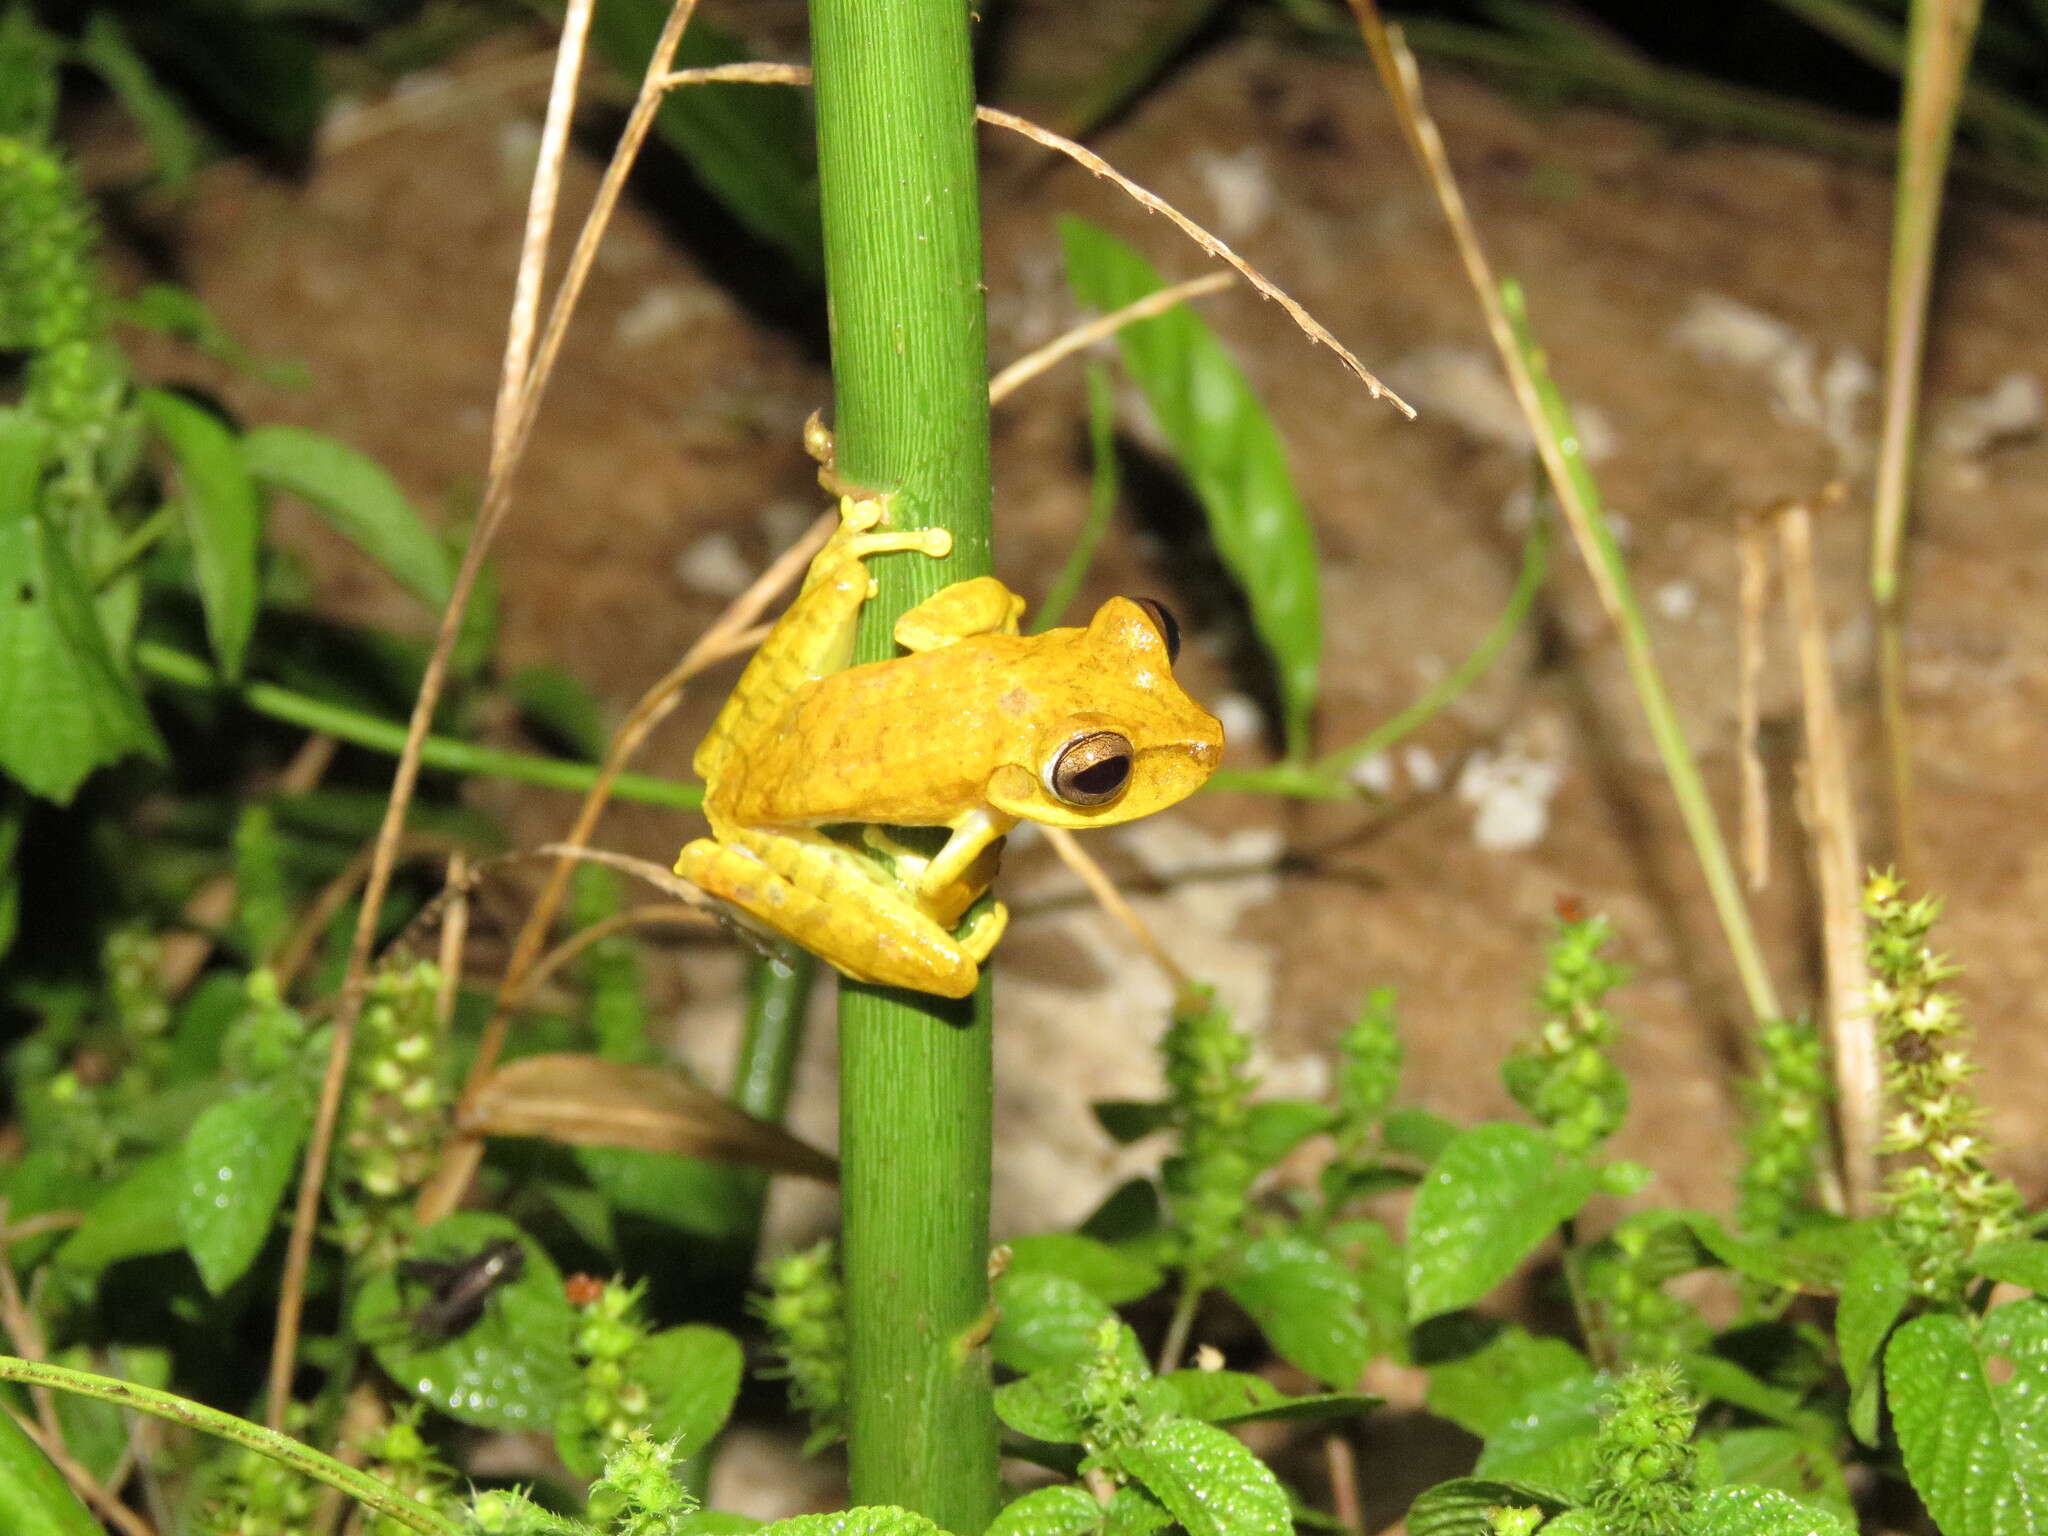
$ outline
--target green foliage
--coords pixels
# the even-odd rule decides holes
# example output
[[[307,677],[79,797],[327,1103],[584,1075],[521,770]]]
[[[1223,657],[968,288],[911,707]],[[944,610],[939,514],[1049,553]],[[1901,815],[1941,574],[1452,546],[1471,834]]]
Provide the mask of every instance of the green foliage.
[[[767,1271],[768,1293],[755,1301],[756,1311],[766,1325],[778,1364],[771,1373],[787,1379],[791,1405],[806,1416],[812,1429],[805,1450],[812,1454],[844,1436],[846,1400],[846,1327],[843,1289],[832,1244],[823,1242],[806,1251],[777,1260]]]
[[[1182,306],[1117,332],[1119,350],[1204,509],[1217,552],[1244,590],[1258,635],[1277,674],[1290,759],[1306,758],[1322,642],[1314,533],[1289,473],[1280,435],[1241,372],[1207,325]],[[1164,287],[1155,270],[1130,248],[1095,226],[1071,218],[1060,221],[1069,282],[1080,301],[1106,313]]]
[[[1626,979],[1626,972],[1599,954],[1612,935],[1606,918],[1560,919],[1537,998],[1544,1019],[1534,1036],[1503,1063],[1503,1078],[1512,1096],[1551,1134],[1561,1149],[1581,1157],[1597,1149],[1623,1121],[1627,1108],[1627,1084],[1609,1055],[1618,1027],[1603,1005],[1606,994]]]
[[[1743,1232],[1758,1236],[1782,1235],[1790,1229],[1800,1204],[1810,1196],[1814,1178],[1826,1155],[1832,1087],[1827,1069],[1824,1042],[1811,1022],[1801,1019],[1770,1020],[1758,1029],[1754,1042],[1759,1069],[1745,1087],[1748,1121],[1744,1135],[1744,1156],[1739,1176],[1738,1223]]]

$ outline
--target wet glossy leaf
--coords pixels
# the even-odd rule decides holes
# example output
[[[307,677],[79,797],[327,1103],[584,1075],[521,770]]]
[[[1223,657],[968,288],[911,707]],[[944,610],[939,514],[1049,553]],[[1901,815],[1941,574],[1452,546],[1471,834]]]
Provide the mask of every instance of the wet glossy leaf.
[[[109,651],[85,581],[64,542],[34,509],[42,462],[43,435],[38,424],[19,410],[0,409],[0,769],[34,794],[64,803],[93,769],[136,752],[160,759],[163,747],[137,693]]]
[[[1184,306],[1124,328],[1116,336],[1121,353],[1205,512],[1217,552],[1245,592],[1258,636],[1276,672],[1290,751],[1306,751],[1322,641],[1315,536],[1289,473],[1280,436],[1242,373],[1205,322]],[[1063,219],[1060,226],[1070,285],[1081,302],[1107,313],[1164,287],[1157,273],[1131,248],[1084,220]]]
[[[1081,1285],[1107,1306],[1119,1306],[1150,1294],[1163,1282],[1163,1271],[1147,1261],[1078,1233],[1052,1232],[1011,1239],[1008,1274],[1042,1273],[1058,1275]]]
[[[863,1506],[841,1512],[805,1515],[773,1522],[760,1528],[760,1536],[945,1536],[941,1529],[925,1516],[894,1506]]]
[[[1344,1390],[1355,1385],[1373,1354],[1372,1332],[1365,1318],[1362,1288],[1351,1269],[1311,1239],[1295,1233],[1283,1233],[1248,1244],[1223,1287],[1253,1317],[1276,1353],[1328,1385]]]
[[[1963,1319],[1945,1314],[1922,1316],[1904,1324],[1893,1337],[1885,1353],[1885,1384],[1906,1471],[1945,1536],[2039,1536],[2048,1531],[2048,1303],[2032,1299],[1996,1308],[1981,1321],[1975,1339]]]
[[[1552,1517],[1563,1512],[1566,1504],[1553,1495],[1501,1480],[1466,1478],[1439,1484],[1415,1498],[1404,1526],[1409,1536],[1494,1536],[1497,1529],[1487,1514],[1490,1509],[1536,1507]]]
[[[1581,1352],[1563,1339],[1536,1336],[1513,1325],[1503,1328],[1479,1348],[1456,1359],[1429,1365],[1428,1410],[1483,1438],[1495,1435],[1509,1422],[1522,1398],[1560,1382],[1592,1377],[1592,1367]]]
[[[1688,1536],[1855,1536],[1855,1528],[1837,1515],[1773,1489],[1758,1487],[1730,1487],[1712,1490],[1700,1499],[1687,1519]]]
[[[520,1275],[490,1291],[476,1322],[445,1340],[421,1337],[412,1315],[427,1298],[422,1285],[387,1271],[373,1276],[358,1289],[351,1317],[357,1335],[369,1342],[380,1365],[396,1384],[463,1422],[508,1431],[552,1428],[562,1400],[579,1386],[580,1376],[569,1346],[577,1318],[563,1293],[561,1277],[543,1250],[513,1223],[495,1215],[467,1212],[449,1216],[424,1233],[414,1248],[414,1257],[459,1262],[471,1259],[491,1243],[508,1238],[519,1241],[526,1258]]]
[[[1564,1503],[1577,1502],[1588,1495],[1594,1468],[1594,1436],[1610,1383],[1603,1377],[1572,1378],[1525,1395],[1507,1422],[1488,1439],[1474,1468],[1476,1475],[1546,1490]]]
[[[993,1358],[1006,1368],[1024,1373],[1085,1360],[1093,1350],[1096,1327],[1111,1314],[1109,1307],[1088,1288],[1065,1276],[1046,1272],[1005,1273],[994,1286],[999,1315],[992,1339]]]
[[[1416,1108],[1402,1108],[1389,1111],[1382,1124],[1388,1149],[1427,1163],[1433,1162],[1458,1134],[1459,1128],[1456,1123],[1432,1111]]]
[[[1103,1536],[1155,1536],[1173,1523],[1172,1516],[1140,1488],[1127,1486],[1117,1490],[1104,1511]]]
[[[1001,1510],[988,1528],[988,1536],[1082,1536],[1097,1530],[1104,1512],[1091,1495],[1075,1485],[1056,1485],[1036,1489],[1013,1500]]]
[[[238,678],[255,621],[258,602],[258,558],[262,527],[261,502],[235,434],[218,417],[185,397],[162,390],[144,390],[138,397],[139,405],[169,451],[178,471],[178,499],[192,547],[193,563],[210,643],[224,675]]]
[[[1168,1419],[1153,1426],[1139,1443],[1122,1447],[1114,1455],[1124,1471],[1144,1487],[1191,1536],[1290,1536],[1293,1529],[1287,1497],[1271,1470],[1228,1431],[1191,1419]]]
[[[178,1212],[184,1174],[181,1152],[172,1148],[137,1165],[94,1204],[82,1224],[60,1248],[56,1259],[67,1268],[92,1276],[119,1260],[180,1249],[183,1241]]]
[[[288,1092],[263,1088],[213,1105],[203,1112],[185,1139],[181,1154],[182,1173],[177,1214],[185,1248],[190,1252],[209,1291],[218,1295],[241,1276],[259,1253],[273,1225],[274,1214],[289,1185],[310,1120],[311,1104]]]
[[[8,1414],[0,1413],[0,1512],[6,1513],[8,1536],[104,1536],[104,1530],[52,1464]]]
[[[654,1334],[624,1362],[630,1380],[644,1386],[649,1396],[648,1430],[658,1440],[675,1442],[677,1460],[695,1454],[722,1428],[737,1397],[743,1371],[743,1355],[737,1339],[721,1329],[705,1325],[683,1325]],[[566,1399],[556,1427],[557,1448],[570,1469],[585,1480],[596,1477],[604,1459],[597,1432],[573,1397]]]
[[[2019,1239],[1984,1244],[1972,1253],[1967,1266],[1970,1272],[1988,1279],[2019,1285],[2038,1294],[2048,1295],[2048,1242]]]
[[[1852,1519],[1852,1507],[1839,1463],[1826,1442],[1790,1429],[1769,1426],[1729,1430],[1703,1437],[1703,1445],[1712,1447],[1727,1485],[1774,1489],[1845,1519]]]
[[[1334,1393],[1294,1396],[1281,1391],[1262,1377],[1241,1372],[1189,1369],[1172,1372],[1142,1385],[1139,1395],[1141,1404],[1151,1411],[1172,1413],[1226,1426],[1249,1422],[1309,1420],[1360,1416],[1379,1404],[1380,1398],[1364,1394]]]
[[[454,565],[438,534],[420,516],[392,477],[375,461],[334,438],[294,426],[276,425],[253,428],[241,442],[248,467],[258,480],[299,497],[432,610],[439,612],[447,603],[453,585]]]
[[[1079,1444],[1086,1428],[1075,1406],[1083,1366],[1073,1365],[1042,1370],[994,1388],[994,1409],[1000,1422],[1018,1434],[1053,1444]]]
[[[1410,1218],[1408,1253],[1408,1294],[1411,1320],[1419,1320],[1475,1302],[1506,1278],[1566,1219],[1575,1214],[1599,1187],[1599,1171],[1563,1157],[1549,1137],[1531,1128],[1507,1123],[1486,1123],[1458,1134],[1439,1156],[1418,1188]]]

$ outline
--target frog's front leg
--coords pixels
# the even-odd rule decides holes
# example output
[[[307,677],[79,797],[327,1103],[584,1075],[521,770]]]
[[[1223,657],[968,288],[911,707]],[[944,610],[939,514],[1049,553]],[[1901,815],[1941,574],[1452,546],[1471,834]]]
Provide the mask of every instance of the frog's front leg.
[[[676,872],[800,944],[856,980],[962,998],[973,991],[979,969],[1002,932],[1007,915],[999,903],[978,917],[965,935],[957,936],[923,910],[907,891],[878,878],[869,859],[804,828],[773,831],[723,826],[716,841],[701,838],[683,848]]]

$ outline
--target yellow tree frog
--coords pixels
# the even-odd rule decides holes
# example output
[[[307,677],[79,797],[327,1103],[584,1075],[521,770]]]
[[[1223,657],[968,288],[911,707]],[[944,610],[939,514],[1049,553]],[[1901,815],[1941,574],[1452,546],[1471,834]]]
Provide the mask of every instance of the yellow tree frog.
[[[694,757],[712,835],[684,846],[675,872],[738,909],[743,919],[803,945],[854,979],[957,997],[968,996],[1007,919],[997,902],[955,931],[994,877],[1003,838],[1021,819],[1075,829],[1127,821],[1177,803],[1205,782],[1223,753],[1221,723],[1187,697],[1171,675],[1178,640],[1171,616],[1159,604],[1114,597],[1086,625],[1021,636],[1022,600],[990,576],[951,584],[902,615],[893,630],[906,655],[848,668],[859,612],[876,590],[862,560],[890,550],[946,555],[951,537],[944,530],[887,528],[889,497],[844,495],[839,529],[812,562],[800,591],[760,646]],[[951,834],[937,854],[921,856],[887,835],[887,827],[946,827]]]

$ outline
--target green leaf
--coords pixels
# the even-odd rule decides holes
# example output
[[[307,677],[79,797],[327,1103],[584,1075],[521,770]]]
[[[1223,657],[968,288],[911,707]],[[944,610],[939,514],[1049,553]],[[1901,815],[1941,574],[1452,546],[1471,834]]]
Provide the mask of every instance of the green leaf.
[[[754,1517],[729,1511],[701,1509],[675,1519],[672,1526],[673,1536],[747,1536],[762,1529],[765,1523]]]
[[[298,156],[308,148],[325,106],[315,45],[310,34],[298,26],[252,14],[254,7],[213,4],[124,7],[140,48],[165,66],[185,96],[199,101],[239,132],[255,136],[272,149]]]
[[[0,784],[0,960],[4,960],[18,930],[20,883],[16,857],[26,818],[27,802],[25,796],[5,784]]]
[[[1303,1141],[1330,1128],[1335,1118],[1335,1112],[1328,1106],[1307,1101],[1281,1099],[1256,1102],[1248,1107],[1245,1128],[1245,1149],[1257,1168],[1264,1169],[1276,1164]]]
[[[249,471],[260,481],[301,498],[402,585],[437,613],[446,606],[453,588],[454,565],[438,534],[424,521],[389,474],[372,459],[336,439],[295,426],[275,425],[253,428],[241,441]]]
[[[48,140],[55,123],[63,45],[55,35],[36,24],[30,5],[16,1],[0,14],[0,135],[39,142]],[[19,338],[0,342],[9,347],[21,345]]]
[[[654,1334],[630,1361],[634,1375],[649,1385],[652,1403],[648,1428],[657,1441],[676,1440],[676,1459],[694,1455],[724,1426],[736,1400],[745,1369],[740,1341],[723,1329],[701,1324],[677,1326]]]
[[[805,1515],[776,1521],[760,1528],[759,1536],[945,1536],[941,1529],[925,1516],[894,1506],[863,1506],[840,1512]]]
[[[57,1263],[87,1276],[96,1275],[111,1264],[134,1257],[177,1250],[184,1244],[178,1211],[184,1179],[182,1154],[171,1148],[137,1165],[91,1207],[83,1223],[58,1250]]]
[[[202,146],[202,136],[173,95],[166,91],[109,10],[95,9],[80,39],[76,57],[99,76],[135,123],[154,160],[157,177],[167,191],[181,190],[198,167]]]
[[[1036,1372],[994,1388],[993,1399],[999,1421],[1014,1432],[1032,1439],[1060,1445],[1079,1444],[1087,1429],[1077,1406],[1083,1365],[1073,1364]]]
[[[1574,1215],[1601,1185],[1597,1169],[1565,1159],[1548,1136],[1530,1128],[1508,1123],[1486,1123],[1460,1133],[1443,1151],[1419,1186],[1410,1216],[1408,1250],[1409,1316],[1416,1321],[1469,1304],[1503,1281],[1565,1220]]]
[[[1373,1336],[1363,1314],[1364,1300],[1358,1279],[1348,1267],[1313,1240],[1292,1232],[1256,1239],[1245,1248],[1222,1288],[1254,1318],[1275,1352],[1323,1382],[1342,1390],[1355,1386],[1373,1354]]]
[[[259,1253],[272,1228],[274,1215],[288,1186],[309,1125],[312,1106],[295,1094],[265,1087],[213,1105],[202,1113],[183,1143],[177,1217],[183,1239],[208,1290],[217,1296],[241,1277]]]
[[[65,804],[91,770],[137,751],[161,759],[163,747],[134,687],[122,674],[109,651],[87,587],[65,543],[34,509],[42,463],[43,433],[37,422],[17,409],[0,409],[0,769],[40,797]]]
[[[1884,1379],[1907,1475],[1945,1536],[2039,1536],[2048,1530],[2048,1303],[2030,1299],[1994,1309],[1982,1320],[1975,1340],[1963,1319],[1945,1314],[1917,1317],[1899,1328],[1886,1350]]]
[[[1605,1376],[1571,1378],[1524,1395],[1512,1417],[1488,1439],[1474,1467],[1475,1475],[1547,1490],[1567,1504],[1587,1498],[1595,1468],[1595,1436],[1611,1384]]]
[[[1129,1144],[1167,1128],[1172,1124],[1173,1107],[1166,1102],[1116,1100],[1095,1102],[1091,1107],[1093,1114],[1106,1133],[1121,1144]]]
[[[2040,1294],[2048,1294],[2048,1242],[2020,1239],[2011,1239],[1985,1244],[1974,1251],[1967,1264],[1969,1272],[1991,1280],[2015,1284]]]
[[[1687,1536],[1855,1536],[1855,1528],[1834,1513],[1817,1508],[1774,1489],[1759,1487],[1726,1487],[1710,1491],[1698,1501],[1686,1521]]]
[[[1114,1454],[1123,1471],[1143,1485],[1191,1536],[1293,1536],[1288,1498],[1270,1469],[1229,1432],[1195,1420],[1168,1419],[1152,1426],[1140,1442],[1118,1448]]]
[[[1112,1315],[1109,1307],[1087,1287],[1058,1273],[1028,1272],[1001,1275],[994,1288],[999,1314],[991,1342],[995,1361],[1009,1369],[1027,1373],[1087,1359],[1094,1349],[1094,1333],[1101,1322]]]
[[[824,268],[812,130],[805,93],[755,85],[718,83],[669,89],[654,121],[657,135],[684,158],[709,190],[752,234],[781,251],[805,278],[820,282]],[[593,42],[614,68],[636,81],[641,77],[670,7],[667,0],[600,0],[593,25]],[[676,54],[676,65],[685,68],[748,61],[752,56],[736,38],[703,21],[693,20]]]
[[[84,1506],[63,1477],[9,1414],[0,1413],[0,1510],[8,1515],[7,1536],[104,1536],[104,1528]]]
[[[726,1168],[692,1157],[633,1148],[588,1146],[576,1148],[576,1160],[592,1183],[618,1210],[708,1239],[729,1237],[745,1230],[749,1212],[740,1181],[733,1180]]]
[[[507,1238],[518,1240],[526,1256],[521,1274],[490,1292],[477,1322],[448,1338],[423,1338],[414,1330],[412,1315],[425,1299],[418,1281],[402,1282],[393,1269],[372,1275],[356,1292],[350,1318],[356,1335],[369,1342],[380,1365],[395,1383],[460,1421],[496,1429],[523,1430],[552,1427],[565,1397],[580,1388],[580,1374],[570,1348],[578,1318],[563,1294],[561,1276],[544,1251],[507,1218],[481,1212],[461,1212],[443,1219],[420,1236],[412,1251],[416,1258],[461,1262],[470,1259],[489,1244]]]
[[[1140,1488],[1125,1486],[1115,1492],[1104,1512],[1102,1536],[1154,1536],[1172,1524],[1172,1516]]]
[[[1390,1110],[1383,1120],[1383,1133],[1387,1149],[1416,1159],[1426,1164],[1434,1162],[1460,1132],[1457,1123],[1432,1111],[1416,1108]]]
[[[1104,1509],[1084,1489],[1069,1484],[1038,1488],[1012,1501],[1002,1509],[988,1528],[988,1536],[1083,1536],[1096,1531],[1103,1520]]]
[[[1868,1446],[1878,1443],[1881,1378],[1875,1370],[1885,1341],[1911,1297],[1912,1282],[1903,1258],[1887,1242],[1873,1242],[1852,1262],[1841,1289],[1835,1319],[1837,1345],[1842,1367],[1852,1387],[1849,1420],[1853,1434]]]
[[[1184,306],[1119,330],[1116,339],[1126,366],[1140,387],[1204,510],[1219,555],[1245,592],[1256,631],[1277,675],[1290,756],[1308,751],[1310,718],[1317,695],[1321,629],[1317,560],[1313,530],[1289,474],[1280,436],[1234,361],[1206,324]],[[1059,221],[1070,285],[1081,302],[1108,313],[1163,287],[1157,274],[1136,252],[1098,227],[1070,218]]]
[[[1184,1369],[1147,1381],[1139,1388],[1140,1405],[1153,1413],[1169,1413],[1226,1426],[1249,1422],[1309,1420],[1361,1416],[1383,1400],[1369,1394],[1335,1393],[1290,1396],[1260,1376],[1224,1370]]]
[[[1682,1360],[1682,1369],[1694,1393],[1703,1398],[1726,1402],[1757,1416],[1791,1428],[1822,1428],[1818,1416],[1802,1406],[1800,1395],[1768,1383],[1735,1362],[1719,1356],[1693,1353]]]
[[[139,405],[165,443],[179,471],[181,507],[192,546],[194,566],[210,644],[224,674],[231,679],[239,677],[256,616],[259,597],[258,559],[262,530],[262,510],[256,487],[235,435],[218,417],[185,397],[152,388],[138,395]]]
[[[567,754],[591,761],[601,760],[611,737],[601,701],[579,680],[561,668],[543,664],[524,667],[513,672],[506,685],[523,716],[525,724]]]
[[[1154,1264],[1094,1239],[1076,1233],[1054,1232],[1014,1238],[1008,1244],[1011,1255],[1007,1273],[1020,1275],[1034,1273],[1059,1275],[1082,1286],[1107,1306],[1117,1306],[1140,1299],[1157,1289],[1163,1280],[1163,1271]]]
[[[1427,1409],[1484,1439],[1504,1429],[1523,1399],[1558,1382],[1592,1378],[1592,1366],[1578,1349],[1561,1339],[1533,1335],[1518,1326],[1503,1327],[1481,1347],[1458,1358],[1428,1365]]]
[[[1777,1490],[1811,1506],[1832,1512],[1844,1519],[1853,1519],[1853,1510],[1839,1464],[1826,1443],[1793,1430],[1768,1426],[1723,1431],[1702,1438],[1702,1446],[1710,1446],[1718,1459],[1722,1476],[1730,1486],[1756,1485]]]
[[[1804,1229],[1779,1239],[1755,1240],[1734,1236],[1715,1218],[1699,1212],[1672,1213],[1687,1224],[1701,1243],[1718,1261],[1748,1278],[1779,1288],[1834,1295],[1842,1288],[1851,1264],[1879,1238],[1875,1222],[1833,1219],[1817,1220]]]
[[[1550,1493],[1504,1481],[1475,1478],[1462,1478],[1436,1485],[1415,1498],[1404,1526],[1408,1536],[1495,1536],[1496,1528],[1488,1516],[1491,1509],[1538,1507],[1549,1518],[1563,1513],[1567,1504]]]

